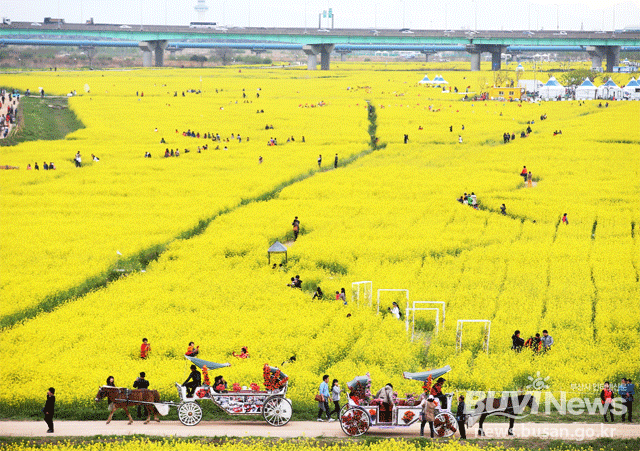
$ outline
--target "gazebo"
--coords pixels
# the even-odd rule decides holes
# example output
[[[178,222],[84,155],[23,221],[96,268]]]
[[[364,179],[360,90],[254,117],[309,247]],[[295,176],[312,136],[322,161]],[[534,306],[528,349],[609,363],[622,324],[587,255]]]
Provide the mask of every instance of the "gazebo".
[[[288,259],[287,254],[287,249],[283,244],[278,241],[277,241],[269,247],[268,252],[268,261],[270,265],[270,260],[271,254],[284,253],[285,255],[285,262],[286,264]]]

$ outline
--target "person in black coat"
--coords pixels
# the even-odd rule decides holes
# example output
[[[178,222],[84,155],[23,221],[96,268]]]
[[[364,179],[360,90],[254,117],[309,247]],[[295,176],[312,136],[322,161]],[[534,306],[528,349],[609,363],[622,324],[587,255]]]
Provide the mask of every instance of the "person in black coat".
[[[134,381],[133,385],[134,389],[148,389],[148,388],[150,384],[145,378],[146,376],[145,372],[140,372],[140,374],[138,378]],[[142,411],[142,410],[144,406],[142,404],[138,404],[137,409],[137,417],[139,418],[143,418]]]
[[[196,388],[201,385],[201,374],[197,369],[196,365],[190,365],[191,372],[189,376],[186,381],[181,385],[187,387],[187,397],[192,398]]]
[[[460,395],[458,399],[458,403],[456,415],[456,419],[457,421],[461,439],[466,439],[465,422],[465,407],[464,396]]]
[[[525,343],[523,339],[520,336],[520,331],[516,330],[513,335],[512,338],[512,349],[516,351],[516,352],[520,352]]]
[[[47,398],[44,406],[42,410],[44,414],[44,420],[47,424],[49,428],[46,433],[54,433],[53,418],[55,410],[55,388],[49,387],[47,394]]]

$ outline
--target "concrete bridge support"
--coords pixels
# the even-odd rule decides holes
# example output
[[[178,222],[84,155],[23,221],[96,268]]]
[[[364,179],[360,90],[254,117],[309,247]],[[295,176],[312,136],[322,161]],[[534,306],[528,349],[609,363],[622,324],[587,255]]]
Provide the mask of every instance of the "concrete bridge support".
[[[139,47],[142,52],[143,67],[152,67],[152,52],[155,53],[155,67],[162,67],[164,59],[164,51],[168,45],[168,40],[154,40],[152,41],[143,41],[139,43]]]
[[[586,49],[592,60],[592,69],[598,71],[602,71],[602,62],[606,57],[606,72],[612,72],[614,66],[619,65],[620,46],[587,46]]]
[[[428,51],[424,50],[424,51],[419,52],[423,54],[424,54],[425,58],[425,62],[428,62],[429,60],[429,56],[434,54],[437,52],[432,51]]]
[[[340,59],[342,62],[346,61],[346,55],[352,53],[350,50],[341,50],[336,52],[340,54]]]
[[[501,45],[485,44],[470,44],[466,46],[467,52],[471,54],[471,71],[479,71],[480,69],[481,54],[485,52],[491,53],[492,57],[492,71],[499,71],[501,68],[501,55],[504,51],[506,47]]]
[[[330,55],[334,48],[336,44],[312,44],[303,46],[303,51],[307,54],[308,58],[308,70],[316,70],[317,66],[317,57],[320,53],[321,61],[321,70],[329,70],[330,66]]]

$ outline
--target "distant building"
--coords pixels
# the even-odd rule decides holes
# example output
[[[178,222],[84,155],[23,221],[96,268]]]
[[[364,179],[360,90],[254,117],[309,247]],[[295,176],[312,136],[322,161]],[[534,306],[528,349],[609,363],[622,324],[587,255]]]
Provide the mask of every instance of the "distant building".
[[[489,100],[509,100],[511,99],[516,100],[520,100],[524,96],[525,92],[525,88],[515,87],[490,87],[489,90]]]
[[[195,10],[198,14],[198,20],[200,21],[204,21],[205,19],[205,13],[208,11],[209,7],[205,4],[205,0],[197,0],[197,4],[194,8]]]

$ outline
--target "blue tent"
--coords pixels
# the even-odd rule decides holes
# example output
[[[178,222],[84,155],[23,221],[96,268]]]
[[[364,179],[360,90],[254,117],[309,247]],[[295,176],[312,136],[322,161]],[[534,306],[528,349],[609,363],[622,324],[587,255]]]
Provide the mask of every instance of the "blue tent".
[[[228,363],[224,363],[222,364],[208,361],[200,359],[195,357],[187,356],[185,354],[185,358],[200,368],[204,366],[206,366],[209,370],[232,366]]]
[[[433,381],[452,370],[448,364],[445,367],[428,371],[416,373],[412,373],[404,372],[403,375],[405,379],[409,379],[423,381],[427,381],[430,375]]]
[[[433,82],[429,79],[428,75],[425,75],[423,79],[418,83],[421,84],[430,84]]]

